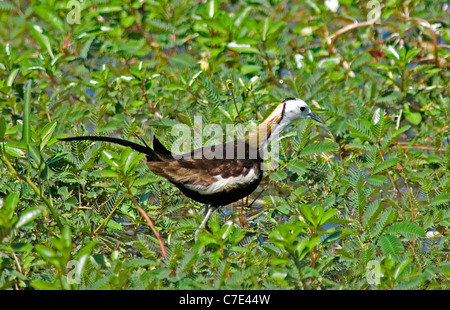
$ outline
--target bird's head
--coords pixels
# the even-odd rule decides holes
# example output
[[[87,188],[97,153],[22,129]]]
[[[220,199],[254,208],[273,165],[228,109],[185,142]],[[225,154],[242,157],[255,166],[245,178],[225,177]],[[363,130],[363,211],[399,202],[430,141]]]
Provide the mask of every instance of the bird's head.
[[[303,100],[295,98],[287,98],[279,104],[265,120],[260,123],[255,130],[250,133],[246,138],[248,143],[261,149],[265,149],[268,144],[276,137],[277,137],[284,128],[296,121],[300,119],[312,119],[321,123],[325,123],[319,116],[312,112],[308,106]]]
[[[307,104],[303,100],[296,98],[286,98],[283,102],[284,104],[283,117],[286,121],[290,123],[295,121],[299,119],[306,118],[312,119],[321,123],[325,122],[317,115],[311,111]]]

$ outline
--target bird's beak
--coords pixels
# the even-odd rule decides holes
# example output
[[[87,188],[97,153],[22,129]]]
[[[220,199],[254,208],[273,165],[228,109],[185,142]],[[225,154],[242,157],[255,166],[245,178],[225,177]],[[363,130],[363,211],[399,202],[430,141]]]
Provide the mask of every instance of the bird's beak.
[[[325,123],[324,122],[319,116],[312,112],[309,112],[307,115],[308,118],[312,119],[321,123]]]

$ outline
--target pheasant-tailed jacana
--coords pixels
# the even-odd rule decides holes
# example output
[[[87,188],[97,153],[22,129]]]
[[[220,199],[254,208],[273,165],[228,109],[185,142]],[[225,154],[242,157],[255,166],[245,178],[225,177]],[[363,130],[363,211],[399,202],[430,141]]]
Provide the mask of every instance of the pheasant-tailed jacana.
[[[153,150],[146,143],[142,145],[116,138],[97,136],[84,136],[64,138],[59,140],[68,141],[85,140],[110,142],[131,148],[146,155],[147,165],[152,172],[165,178],[176,186],[188,197],[199,202],[209,205],[205,212],[204,219],[195,233],[195,241],[200,231],[204,228],[211,214],[219,207],[229,204],[247,196],[255,190],[261,181],[263,174],[262,166],[264,151],[271,140],[275,137],[288,125],[301,118],[309,118],[323,123],[320,117],[313,113],[305,102],[296,98],[287,98],[277,106],[273,112],[259,125],[243,139],[239,139],[222,144],[197,149],[182,155],[174,155],[160,143],[158,139],[153,139]]]

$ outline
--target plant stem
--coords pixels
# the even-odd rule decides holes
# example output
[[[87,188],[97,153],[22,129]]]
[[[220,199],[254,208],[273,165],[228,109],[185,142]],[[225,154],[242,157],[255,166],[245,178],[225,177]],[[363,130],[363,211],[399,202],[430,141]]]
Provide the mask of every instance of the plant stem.
[[[400,192],[393,179],[389,173],[387,173],[387,174],[392,185],[395,191],[399,194],[400,194]],[[376,143],[376,146],[379,152],[381,161],[384,162],[383,154],[380,148],[378,143]]]
[[[402,166],[401,166],[399,162],[397,165],[397,171],[398,169],[404,179],[404,182],[408,192],[408,197],[410,205],[411,217],[411,222],[414,222],[414,208],[411,193],[410,187],[409,186],[407,180],[406,172],[404,171]]]
[[[158,112],[151,102],[150,101],[147,95],[145,87],[145,79],[141,84],[141,89],[143,94],[143,98],[144,100],[147,104],[150,109],[151,109],[154,114],[158,119],[162,119],[163,118]]]
[[[2,160],[6,165],[8,169],[13,175],[17,177],[18,180],[22,180],[26,182],[33,190],[42,199],[49,210],[53,216],[57,224],[59,229],[62,230],[63,226],[56,211],[53,206],[51,200],[50,200],[43,196],[42,192],[39,190],[38,186],[34,184],[32,180],[28,177],[24,177],[20,175],[19,174],[14,168],[9,161],[6,156],[5,153],[2,153]]]
[[[330,57],[333,53],[334,49],[334,43],[337,37],[340,35],[357,28],[362,27],[369,26],[373,26],[375,22],[379,20],[381,13],[382,12],[377,12],[376,16],[370,20],[363,22],[358,23],[358,22],[346,26],[340,29],[330,36],[327,41],[329,41],[329,48],[328,46],[329,55]]]
[[[132,201],[138,210],[145,219],[147,223],[150,227],[158,240],[162,255],[164,258],[166,255],[166,250],[163,241],[159,232],[155,227],[152,221],[146,212],[140,206],[138,202],[134,196],[132,194],[129,185],[126,183],[127,192],[130,196]]]
[[[124,199],[125,199],[126,195],[122,195],[116,203],[112,210],[108,215],[102,222],[95,230],[93,233],[93,235],[96,235],[98,232],[105,224],[111,217],[112,215],[119,206]]]
[[[432,27],[428,21],[421,18],[415,17],[410,17],[409,15],[408,8],[406,7],[402,16],[405,20],[412,21],[416,24],[420,24],[429,30],[431,36],[433,41],[434,55],[434,60],[436,68],[440,68],[440,66],[438,54],[438,41],[435,33]],[[442,71],[442,69],[439,73],[439,74],[444,82],[445,83],[447,82],[446,77]]]
[[[235,98],[234,92],[231,88],[230,92],[231,91],[232,96],[235,107],[239,121],[242,125],[242,120],[240,116],[240,112],[239,112]]]

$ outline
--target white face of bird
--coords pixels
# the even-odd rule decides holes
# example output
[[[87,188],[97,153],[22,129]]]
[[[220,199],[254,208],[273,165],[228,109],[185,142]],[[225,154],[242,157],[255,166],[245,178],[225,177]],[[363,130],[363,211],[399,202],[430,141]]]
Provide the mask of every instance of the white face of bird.
[[[283,116],[283,118],[289,121],[290,123],[299,119],[304,118],[309,118],[317,121],[321,123],[325,122],[317,115],[311,111],[307,104],[303,100],[296,98],[288,98],[284,100],[285,106]]]

